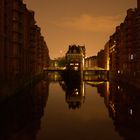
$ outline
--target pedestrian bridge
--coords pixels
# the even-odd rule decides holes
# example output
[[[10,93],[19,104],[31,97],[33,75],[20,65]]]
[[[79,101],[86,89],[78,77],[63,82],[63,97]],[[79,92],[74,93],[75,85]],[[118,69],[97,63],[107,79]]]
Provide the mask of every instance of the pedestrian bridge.
[[[96,67],[86,67],[85,66],[84,71],[108,71],[100,67],[94,66]]]
[[[43,71],[59,71],[57,72],[61,71],[65,71],[66,69],[66,67],[46,67],[48,68],[44,68]],[[98,67],[85,67],[84,66],[83,71],[106,71],[108,70]]]
[[[49,68],[45,68],[44,71],[45,76],[48,75],[52,73],[56,73],[56,72],[63,75],[63,74],[68,78],[72,77],[71,76],[73,77],[73,73],[75,76],[75,74],[79,77],[80,76],[85,82],[94,81],[107,81],[108,79],[108,71],[104,69],[98,67],[90,68],[84,68],[83,71],[76,71],[76,73],[71,72],[71,71],[67,73],[64,72],[67,72],[66,67],[47,67]]]
[[[43,71],[62,71],[66,70],[66,67],[46,67],[48,68],[44,68]]]

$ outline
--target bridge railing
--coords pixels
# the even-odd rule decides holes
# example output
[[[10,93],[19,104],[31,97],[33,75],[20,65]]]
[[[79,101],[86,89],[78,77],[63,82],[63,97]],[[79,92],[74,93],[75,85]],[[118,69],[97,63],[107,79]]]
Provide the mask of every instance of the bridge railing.
[[[83,70],[86,71],[86,70],[89,71],[93,71],[97,70],[98,71],[99,70],[100,71],[104,70],[102,71],[107,70],[100,67],[84,67]],[[45,71],[50,70],[66,70],[66,67],[46,67],[48,68],[43,68],[44,71],[47,70]]]
[[[67,68],[65,67],[46,67],[48,68],[43,68],[44,72],[45,71],[53,70],[51,71],[55,70],[53,71],[57,70],[55,71],[60,70],[65,70]]]
[[[99,67],[84,67],[83,71],[84,70],[87,71],[85,70],[89,71],[87,70],[91,71],[94,70],[92,71],[96,70],[100,70],[99,71],[103,70],[107,70],[106,69]]]

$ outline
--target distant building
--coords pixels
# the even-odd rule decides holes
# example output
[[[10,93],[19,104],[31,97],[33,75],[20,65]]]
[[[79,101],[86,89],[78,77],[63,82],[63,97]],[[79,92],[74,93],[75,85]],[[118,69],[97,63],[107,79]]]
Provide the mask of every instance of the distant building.
[[[105,44],[104,48],[100,50],[97,54],[97,56],[94,56],[91,60],[93,61],[91,62],[95,62],[93,64],[98,67],[102,68],[106,70],[109,70],[109,64],[110,60],[109,53],[109,48],[110,42],[109,41]]]
[[[93,67],[97,67],[98,66],[97,63],[97,56],[89,56],[91,57],[87,57],[85,60],[85,67],[89,67],[89,68]]]
[[[104,68],[105,70],[109,70],[109,60],[110,62],[109,53],[109,42],[107,42],[104,47]]]
[[[103,49],[99,51],[97,55],[97,63],[98,67],[103,68],[104,68],[104,50]]]
[[[77,70],[75,71],[79,70],[83,70],[83,69],[85,65],[85,46],[82,46],[70,45],[68,50],[66,54],[66,60],[67,66],[66,64],[67,69],[72,70]]]

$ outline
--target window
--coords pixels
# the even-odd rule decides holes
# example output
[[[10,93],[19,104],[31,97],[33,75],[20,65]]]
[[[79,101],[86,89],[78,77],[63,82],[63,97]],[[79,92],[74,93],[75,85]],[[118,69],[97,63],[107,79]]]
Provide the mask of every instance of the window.
[[[132,53],[130,56],[130,60],[133,60],[134,59],[134,55]]]
[[[122,73],[120,72],[122,71],[118,70],[118,74]]]

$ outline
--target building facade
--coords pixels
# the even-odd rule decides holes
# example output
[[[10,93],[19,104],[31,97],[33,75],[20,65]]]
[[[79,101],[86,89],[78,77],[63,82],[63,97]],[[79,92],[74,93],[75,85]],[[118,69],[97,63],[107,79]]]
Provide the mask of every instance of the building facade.
[[[0,72],[1,74],[0,78],[3,79],[4,77],[3,78],[4,73],[4,20],[0,20],[0,66],[3,66],[3,67],[0,68]],[[0,19],[4,19],[4,0],[1,0],[0,3]]]
[[[85,67],[94,68],[92,67],[97,67],[98,66],[97,63],[97,56],[90,56],[92,57],[87,57],[85,60]]]
[[[82,46],[70,45],[68,50],[66,54],[66,68],[69,70],[77,70],[75,71],[83,70],[83,69],[85,65],[85,46]]]
[[[99,51],[97,55],[97,63],[98,67],[103,68],[104,68],[104,49],[103,49]]]
[[[104,68],[105,70],[109,70],[109,60],[110,62],[109,53],[109,42],[107,42],[104,47]]]
[[[134,9],[129,9],[127,10],[127,14],[123,23],[121,23],[117,28],[116,26],[116,30],[114,34],[110,36],[109,45],[110,66],[110,70],[111,76],[125,80],[123,81],[128,81],[131,83],[140,83],[139,78],[140,80],[140,7],[140,1],[138,0],[138,7]]]
[[[48,48],[43,37],[40,32],[40,29],[36,24],[33,11],[27,9],[26,5],[24,4],[22,0],[1,0],[0,3],[0,63],[1,67],[0,70],[0,75],[1,79],[10,80],[23,79],[21,78],[33,76],[42,72],[44,66],[48,66],[49,62],[49,55]]]

